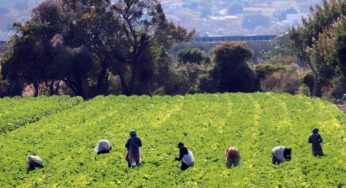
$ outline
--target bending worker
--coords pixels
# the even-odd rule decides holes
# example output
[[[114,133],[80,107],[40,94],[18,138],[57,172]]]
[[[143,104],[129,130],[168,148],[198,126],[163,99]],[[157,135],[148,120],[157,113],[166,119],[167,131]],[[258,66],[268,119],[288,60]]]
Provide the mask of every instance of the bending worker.
[[[108,140],[100,140],[97,146],[94,149],[96,153],[97,151],[98,156],[100,154],[108,153],[110,152],[112,148]]]
[[[226,164],[227,168],[231,168],[233,164],[234,168],[235,167],[239,165],[240,163],[241,156],[240,155],[238,149],[237,149],[233,147],[230,147],[226,149]]]
[[[27,157],[27,163],[29,167],[28,166],[28,170],[34,170],[36,168],[43,168],[43,164],[41,158],[39,156],[29,155]]]
[[[179,142],[177,146],[178,149],[179,147],[179,158],[175,158],[176,161],[182,161],[182,165],[180,167],[181,170],[185,170],[190,167],[194,165],[194,158],[193,153],[186,148],[182,142]]]

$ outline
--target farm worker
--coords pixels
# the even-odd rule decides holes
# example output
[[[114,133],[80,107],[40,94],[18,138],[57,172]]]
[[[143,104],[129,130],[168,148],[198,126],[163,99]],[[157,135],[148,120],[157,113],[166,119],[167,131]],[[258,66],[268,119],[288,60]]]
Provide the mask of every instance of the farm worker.
[[[140,138],[137,137],[135,129],[130,132],[130,137],[127,141],[125,145],[128,151],[128,167],[134,166],[134,165],[138,166],[140,164],[141,160],[141,152],[140,147],[142,147],[142,143],[140,139]]]
[[[36,167],[41,168],[43,167],[43,164],[41,158],[39,156],[29,155],[27,157],[27,163],[29,167],[29,170],[34,170]]]
[[[182,165],[180,166],[181,170],[185,170],[191,166],[195,165],[194,164],[194,158],[193,153],[186,148],[182,142],[179,142],[177,146],[178,149],[179,147],[179,158],[175,158],[176,161],[182,161]]]
[[[317,156],[322,156],[324,155],[322,149],[321,144],[323,140],[318,132],[319,131],[318,128],[313,128],[312,132],[313,132],[310,136],[308,142],[311,143],[312,143],[312,155]]]
[[[96,153],[97,151],[98,156],[100,154],[108,153],[110,152],[112,148],[108,140],[100,140],[97,146],[94,149]]]
[[[279,146],[272,149],[272,160],[273,164],[280,164],[282,162],[286,161],[290,161],[291,159],[291,153],[292,149],[291,148],[287,148],[284,146]]]
[[[241,163],[240,162],[241,157],[238,150],[239,149],[237,149],[233,147],[230,147],[226,149],[226,164],[227,168],[231,168],[232,166],[233,164],[235,168],[237,166]]]

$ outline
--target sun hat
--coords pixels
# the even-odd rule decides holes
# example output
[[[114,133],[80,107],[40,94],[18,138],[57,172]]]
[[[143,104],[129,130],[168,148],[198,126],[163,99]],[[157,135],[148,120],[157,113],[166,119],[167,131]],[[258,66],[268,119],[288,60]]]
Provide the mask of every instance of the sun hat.
[[[108,140],[100,140],[97,146],[94,148],[95,152],[105,151],[106,150],[110,150],[110,144]]]

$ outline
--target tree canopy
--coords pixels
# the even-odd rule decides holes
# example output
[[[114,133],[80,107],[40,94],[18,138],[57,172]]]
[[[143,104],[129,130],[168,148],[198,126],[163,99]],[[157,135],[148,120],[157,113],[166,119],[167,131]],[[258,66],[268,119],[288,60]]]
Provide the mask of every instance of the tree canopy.
[[[15,80],[20,83],[33,84],[37,91],[40,84],[45,83],[50,84],[52,89],[56,90],[62,81],[72,89],[76,95],[80,95],[84,97],[91,97],[100,94],[107,94],[109,86],[109,77],[111,73],[119,77],[121,84],[121,93],[128,95],[135,94],[149,94],[153,88],[155,70],[158,66],[161,48],[168,49],[177,42],[190,40],[195,31],[189,32],[184,28],[167,21],[159,1],[155,0],[118,0],[114,1],[106,0],[85,0],[81,1],[71,0],[64,0],[60,1],[46,0],[33,10],[31,19],[24,24],[16,23],[12,26],[16,33],[9,42],[10,48],[2,60],[3,68],[2,72],[5,78]],[[90,91],[88,96],[85,92],[86,88]]]
[[[258,90],[258,85],[256,82],[254,71],[249,67],[248,60],[252,58],[253,54],[252,50],[251,50],[245,46],[245,43],[239,43],[225,42],[213,50],[213,57],[215,65],[214,69],[210,73],[211,78],[210,83],[202,83],[201,88],[202,91],[213,92],[252,92]]]
[[[207,64],[211,62],[209,55],[204,52],[198,49],[185,48],[177,52],[177,59],[179,62],[188,63],[203,64],[201,63]]]
[[[337,61],[343,56],[331,59],[329,58],[335,54],[332,50],[338,48],[341,53],[345,47],[345,43],[341,40],[343,34],[345,31],[343,26],[336,26],[339,25],[343,25],[345,21],[346,8],[346,4],[344,0],[331,0],[329,3],[327,0],[323,0],[323,7],[316,4],[316,9],[311,8],[311,16],[302,19],[303,23],[302,26],[297,27],[292,27],[289,32],[289,36],[292,41],[291,48],[294,49],[299,58],[307,63],[313,72],[314,74],[314,88],[310,95],[316,96],[317,92],[319,76],[325,79],[333,77],[335,74],[334,70],[341,70],[336,62],[345,63],[341,61]],[[333,40],[336,42],[327,44],[326,40]]]

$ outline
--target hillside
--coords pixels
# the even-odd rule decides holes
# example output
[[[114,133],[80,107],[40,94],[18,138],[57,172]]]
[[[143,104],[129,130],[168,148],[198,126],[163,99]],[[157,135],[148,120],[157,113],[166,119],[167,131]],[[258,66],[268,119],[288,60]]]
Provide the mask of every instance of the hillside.
[[[16,186],[23,187],[41,186],[46,187],[99,186],[141,187],[194,187],[246,187],[250,186],[269,187],[324,187],[328,186],[341,187],[346,185],[345,170],[345,127],[346,115],[331,103],[315,98],[267,93],[256,93],[250,94],[235,93],[231,94],[202,94],[170,97],[150,96],[99,96],[93,99],[43,117],[33,123],[23,125],[0,136],[0,172],[0,187]],[[124,145],[132,129],[136,130],[143,143],[142,166],[129,169],[124,159],[126,152]],[[195,166],[182,173],[176,166],[180,164],[172,160],[179,154],[176,145],[180,140],[195,154]],[[313,127],[318,127],[324,140],[323,147],[326,157],[314,158],[311,154],[311,145],[306,142]],[[277,165],[271,164],[271,149],[279,144],[292,148],[292,161]],[[230,146],[238,147],[242,160],[242,165],[234,169],[227,169],[224,160],[225,149]],[[27,154],[37,154],[42,158],[45,168],[27,172],[26,159]],[[97,156],[93,149],[100,139],[108,139],[113,147],[112,153]],[[5,110],[1,106],[8,99],[0,99],[0,119]],[[12,100],[29,100],[15,98]]]
[[[301,16],[306,17],[309,13],[309,5],[321,4],[321,0],[311,0],[307,1],[293,0],[232,0],[191,0],[187,1],[179,0],[160,0],[168,19],[189,29],[196,29],[198,35],[202,36],[211,35],[209,36],[242,35],[260,35],[277,34],[284,31],[288,28],[301,22]],[[31,9],[44,0],[0,0],[0,40],[8,40],[9,29],[13,22],[17,21],[24,22],[30,18]]]

